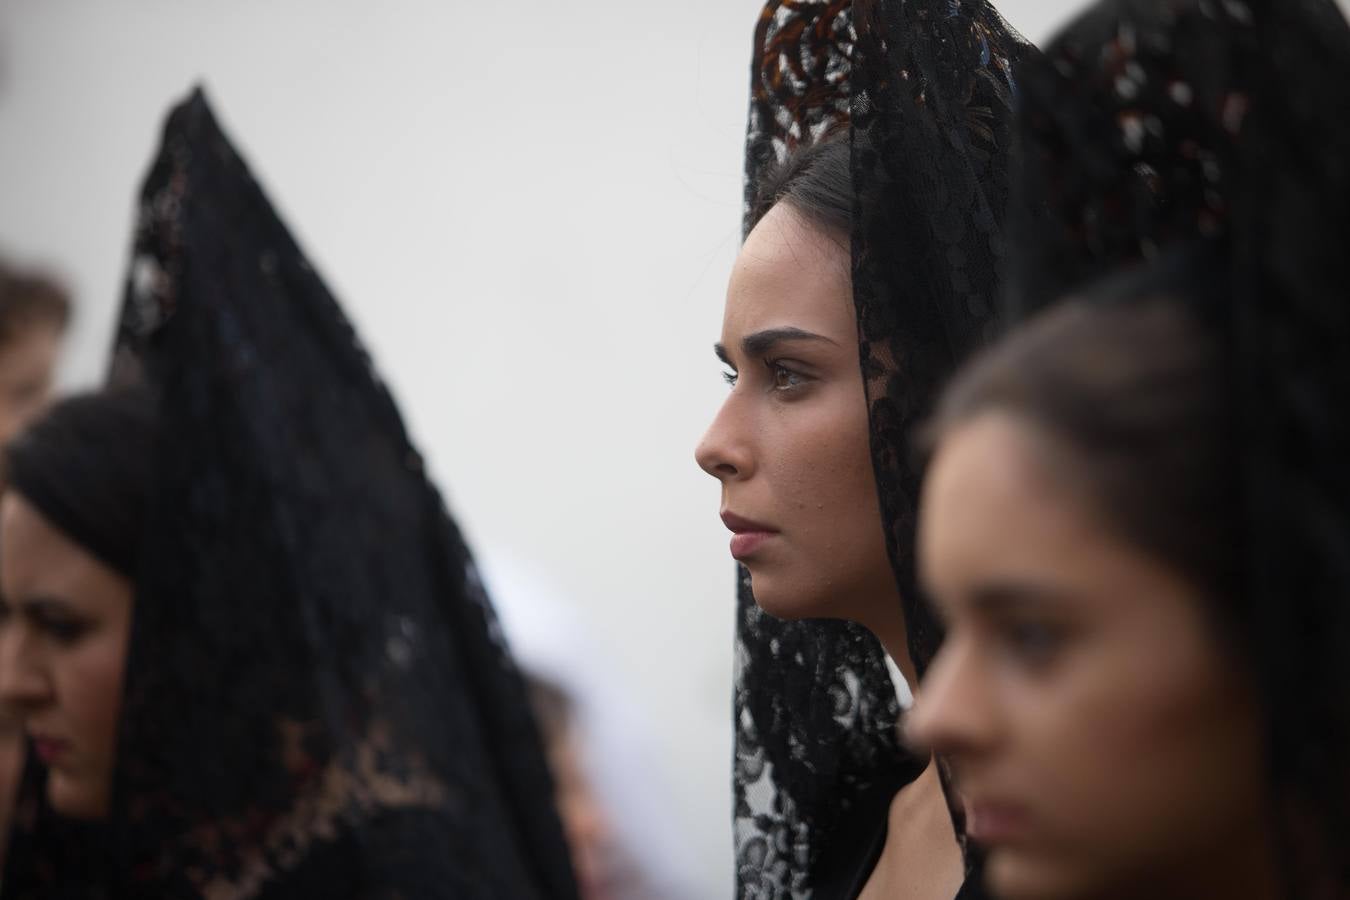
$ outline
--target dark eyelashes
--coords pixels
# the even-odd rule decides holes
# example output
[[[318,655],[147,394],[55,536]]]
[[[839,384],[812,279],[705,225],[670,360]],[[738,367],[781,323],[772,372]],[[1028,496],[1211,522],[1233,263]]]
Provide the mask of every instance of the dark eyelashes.
[[[74,643],[89,630],[88,624],[82,621],[61,619],[45,619],[40,621],[39,625],[60,643]]]
[[[804,373],[778,360],[766,360],[765,363],[769,370],[771,379],[775,390],[781,393],[790,393],[804,388],[812,379]]]
[[[74,643],[91,630],[93,624],[83,619],[42,611],[35,611],[30,613],[32,625],[59,643],[67,644]],[[7,610],[0,613],[0,624],[13,613]]]
[[[763,363],[768,372],[771,386],[774,391],[781,393],[791,393],[807,386],[807,383],[816,379],[778,359],[765,358]],[[734,371],[725,371],[720,374],[727,385],[734,388],[738,384],[739,378],[739,373]]]
[[[0,627],[7,626],[21,615],[31,627],[62,644],[73,644],[92,630],[96,623],[76,615],[72,615],[64,611],[44,608],[39,606],[25,610],[19,609],[0,599]]]
[[[999,629],[1006,646],[1020,658],[1033,664],[1044,664],[1051,660],[1062,647],[1066,636],[1063,629],[1046,623],[1030,621],[1004,622]]]

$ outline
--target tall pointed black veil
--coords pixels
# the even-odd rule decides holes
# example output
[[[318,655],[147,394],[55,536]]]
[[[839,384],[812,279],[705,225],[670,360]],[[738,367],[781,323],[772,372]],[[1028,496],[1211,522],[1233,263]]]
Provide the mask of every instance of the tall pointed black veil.
[[[113,383],[144,380],[159,394],[163,434],[156,455],[158,483],[140,565],[114,803],[100,874],[55,870],[33,856],[5,886],[6,896],[66,896],[458,898],[573,898],[575,894],[549,777],[525,696],[462,538],[409,441],[397,409],[349,323],[196,92],[172,113],[143,192],[112,374]]]
[[[1030,50],[987,3],[968,0],[873,0],[869,2],[771,0],[763,11],[755,38],[746,162],[747,198],[754,196],[763,173],[797,146],[838,128],[849,128],[854,189],[853,276],[874,463],[887,542],[905,608],[912,654],[922,671],[938,642],[938,630],[916,592],[912,551],[919,475],[911,437],[946,377],[995,331],[1003,256],[1002,230],[1011,144],[1012,66]],[[857,849],[851,823],[883,814],[891,798],[924,765],[898,746],[895,729],[900,710],[880,645],[866,629],[837,621],[780,622],[756,607],[744,569],[739,582],[735,706],[735,834],[740,898],[809,898]]]
[[[1322,856],[1341,897],[1350,883],[1350,768],[1341,749],[1350,742],[1350,466],[1350,351],[1350,307],[1346,287],[1350,221],[1350,28],[1333,0],[1104,0],[1093,5],[1021,73],[1020,146],[1015,188],[1038,204],[1013,204],[1028,220],[1017,228],[1009,312],[1015,320],[1031,315],[1106,274],[1185,254],[1205,253],[1215,280],[1193,311],[1222,347],[1228,367],[1238,497],[1242,636],[1262,676],[1278,815],[1294,813],[1286,832],[1290,859]],[[1325,825],[1330,846],[1317,846],[1297,820],[1308,815]],[[1325,896],[1299,884],[1294,896]]]

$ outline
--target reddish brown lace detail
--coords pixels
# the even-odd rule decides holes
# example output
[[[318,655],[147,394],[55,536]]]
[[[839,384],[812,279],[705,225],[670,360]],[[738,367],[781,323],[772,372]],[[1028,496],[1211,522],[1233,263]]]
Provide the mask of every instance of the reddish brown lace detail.
[[[771,0],[761,12],[755,33],[746,160],[746,231],[749,227],[748,211],[755,189],[767,166],[782,161],[793,148],[848,124],[850,59],[855,36],[850,12],[851,0]]]

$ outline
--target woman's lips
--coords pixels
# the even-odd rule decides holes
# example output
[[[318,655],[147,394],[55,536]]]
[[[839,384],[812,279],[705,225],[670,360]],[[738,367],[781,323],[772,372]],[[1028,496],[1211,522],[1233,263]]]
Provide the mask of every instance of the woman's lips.
[[[727,511],[720,514],[724,525],[734,533],[730,543],[731,555],[738,560],[743,560],[754,554],[768,539],[774,536],[777,532],[768,526]]]
[[[68,742],[58,739],[43,737],[33,737],[32,742],[35,756],[43,763],[50,766],[66,753],[69,748]]]
[[[771,532],[755,531],[734,534],[730,541],[730,552],[734,559],[743,560],[750,556],[767,540],[773,536]]]
[[[1008,803],[965,800],[965,829],[968,836],[981,845],[988,846],[1013,842],[1025,835],[1029,824],[1028,816],[1022,807]]]

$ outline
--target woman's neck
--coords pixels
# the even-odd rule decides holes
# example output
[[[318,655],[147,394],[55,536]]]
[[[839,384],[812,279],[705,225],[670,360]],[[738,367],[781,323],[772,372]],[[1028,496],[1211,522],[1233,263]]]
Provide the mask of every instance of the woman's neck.
[[[874,615],[860,623],[876,636],[887,654],[895,664],[907,683],[911,696],[917,688],[917,673],[909,649],[906,622],[898,593],[879,606]]]
[[[936,766],[931,763],[920,776],[897,793],[889,807],[887,837],[880,859],[858,900],[949,900],[957,895],[964,878],[964,865],[946,803]]]

